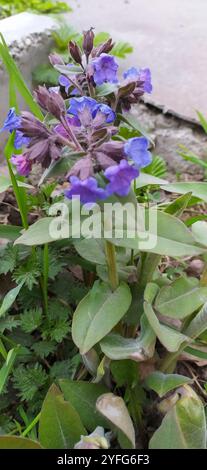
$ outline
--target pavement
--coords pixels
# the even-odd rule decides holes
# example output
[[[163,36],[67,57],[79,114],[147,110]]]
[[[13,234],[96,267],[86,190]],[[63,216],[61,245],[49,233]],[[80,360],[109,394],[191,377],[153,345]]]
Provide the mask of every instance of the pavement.
[[[196,119],[196,108],[207,115],[207,83],[206,79],[207,71],[207,0],[67,0],[74,11],[68,15],[68,21],[76,28],[81,31],[92,26],[98,31],[108,31],[114,39],[130,42],[134,46],[134,51],[122,64],[121,69],[133,66],[151,67],[153,81],[153,92],[149,99],[151,103],[161,106],[166,110],[171,110],[175,113],[190,119]]]

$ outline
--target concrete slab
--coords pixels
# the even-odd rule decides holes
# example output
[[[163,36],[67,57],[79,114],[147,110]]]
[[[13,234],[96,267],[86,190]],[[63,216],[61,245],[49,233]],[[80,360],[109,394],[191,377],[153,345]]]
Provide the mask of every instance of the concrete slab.
[[[116,39],[131,42],[134,47],[134,51],[124,63],[124,68],[133,65],[149,66],[152,70],[154,90],[151,96],[150,101],[189,118],[196,118],[195,108],[207,115],[207,88],[206,84],[207,64],[207,4],[206,0],[94,0],[68,0],[74,10],[68,17],[68,21],[80,30],[94,26],[97,31],[106,30]]]

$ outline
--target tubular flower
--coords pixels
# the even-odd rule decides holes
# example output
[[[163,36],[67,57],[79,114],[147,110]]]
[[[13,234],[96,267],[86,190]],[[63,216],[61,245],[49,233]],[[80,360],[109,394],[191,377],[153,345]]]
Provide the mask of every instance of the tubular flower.
[[[124,196],[128,195],[131,186],[131,182],[137,177],[139,173],[137,169],[131,165],[125,160],[123,159],[118,165],[114,165],[107,168],[104,173],[105,177],[110,181],[106,188],[108,195],[110,195],[114,193],[120,196]]]
[[[82,181],[78,177],[74,176],[71,176],[70,179],[71,186],[70,189],[65,191],[65,193],[66,197],[70,199],[73,197],[80,197],[80,200],[82,204],[95,202],[98,200],[102,200],[106,198],[107,194],[105,190],[101,188],[98,187],[98,184],[96,179],[92,177],[90,177]]]
[[[92,59],[91,64],[93,71],[93,78],[96,85],[101,85],[104,83],[108,82],[112,83],[116,83],[118,82],[117,75],[118,68],[118,64],[114,56],[110,55],[106,53],[101,53],[99,57]]]
[[[148,140],[144,137],[136,137],[130,139],[125,143],[124,148],[125,153],[127,157],[133,161],[138,169],[142,168],[150,164],[152,160],[152,156],[148,149],[149,144]]]
[[[26,154],[22,155],[14,155],[11,157],[11,161],[16,167],[19,174],[19,175],[24,176],[28,176],[32,168],[32,166],[31,161],[27,158]]]

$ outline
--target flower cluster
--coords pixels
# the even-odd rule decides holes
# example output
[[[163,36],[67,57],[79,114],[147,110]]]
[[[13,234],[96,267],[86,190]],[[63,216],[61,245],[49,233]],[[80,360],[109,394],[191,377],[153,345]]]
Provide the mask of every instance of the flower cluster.
[[[118,73],[118,64],[114,56],[109,54],[113,47],[111,39],[95,48],[93,44],[94,34],[92,30],[84,33],[82,49],[74,42],[69,42],[69,49],[72,59],[76,64],[65,65],[60,57],[53,54],[50,58],[51,63],[61,72],[59,79],[60,88],[48,90],[44,87],[39,87],[35,93],[36,101],[47,115],[47,119],[42,122],[27,111],[17,115],[14,108],[11,108],[1,130],[15,133],[14,146],[16,150],[23,149],[22,154],[17,153],[10,158],[21,176],[28,176],[32,169],[33,164],[41,164],[45,169],[59,159],[72,156],[70,170],[67,176],[70,184],[69,188],[65,193],[66,197],[70,198],[79,196],[82,203],[94,202],[98,200],[103,200],[113,195],[122,197],[128,195],[132,181],[138,177],[140,169],[148,165],[151,161],[151,154],[148,149],[149,145],[148,140],[144,137],[136,136],[125,141],[119,138],[119,121],[117,112],[123,109],[129,110],[132,103],[136,103],[142,94],[152,92],[150,69],[131,68],[123,73],[123,81],[119,84]],[[98,87],[106,83],[112,83],[116,88],[99,99]],[[66,102],[62,93],[62,87],[70,99]]]

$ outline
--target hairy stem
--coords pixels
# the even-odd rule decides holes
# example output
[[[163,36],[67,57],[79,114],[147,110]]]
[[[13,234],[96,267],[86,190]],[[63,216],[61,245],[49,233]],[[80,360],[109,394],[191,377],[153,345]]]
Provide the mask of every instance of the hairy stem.
[[[49,255],[48,244],[46,244],[44,245],[43,258],[43,279],[42,286],[44,302],[45,312],[47,316],[48,313],[48,281],[49,263]]]
[[[64,118],[62,118],[61,121],[62,124],[68,133],[72,140],[74,142],[77,149],[77,150],[82,151],[83,151],[83,149],[81,145],[78,141],[73,131],[69,125],[66,119]]]
[[[111,287],[113,291],[118,287],[119,283],[117,268],[116,261],[116,254],[115,247],[111,242],[107,241],[105,241],[105,250],[108,268],[109,279],[110,281]]]

